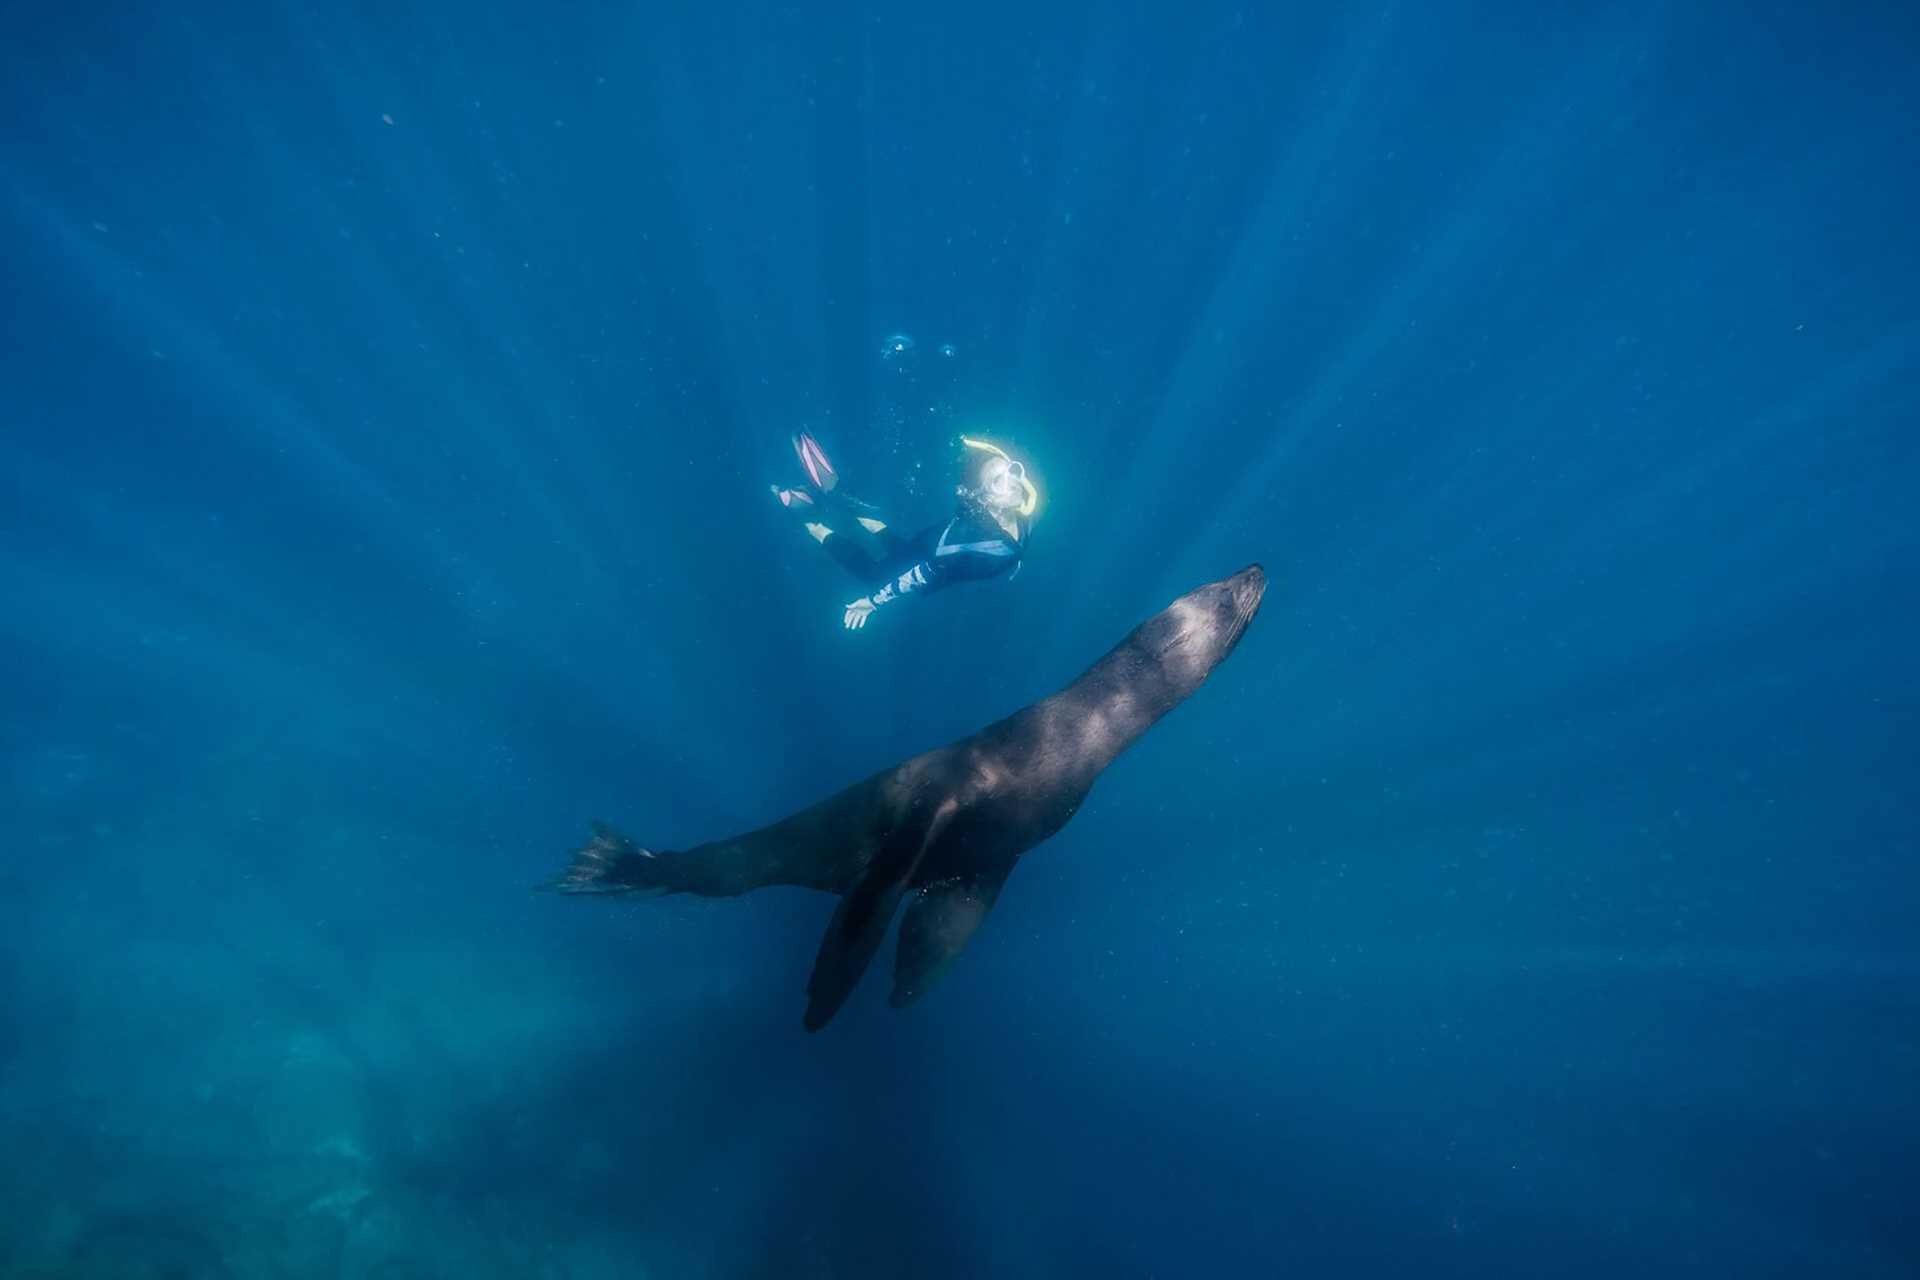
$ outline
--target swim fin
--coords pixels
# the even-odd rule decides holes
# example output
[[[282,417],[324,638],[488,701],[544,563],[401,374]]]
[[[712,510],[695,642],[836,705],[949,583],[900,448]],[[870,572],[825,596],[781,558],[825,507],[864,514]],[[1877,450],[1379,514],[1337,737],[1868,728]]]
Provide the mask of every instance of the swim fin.
[[[804,429],[793,436],[792,445],[802,465],[814,486],[824,492],[829,492],[837,486],[839,476],[817,441]]]

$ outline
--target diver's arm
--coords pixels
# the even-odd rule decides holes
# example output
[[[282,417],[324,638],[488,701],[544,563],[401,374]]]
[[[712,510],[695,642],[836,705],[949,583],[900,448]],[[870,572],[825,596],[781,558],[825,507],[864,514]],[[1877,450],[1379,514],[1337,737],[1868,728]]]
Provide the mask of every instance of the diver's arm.
[[[1007,539],[994,538],[962,545],[943,543],[933,556],[916,564],[871,594],[846,606],[843,621],[848,630],[861,629],[877,608],[908,595],[923,594],[942,589],[958,581],[989,578],[1005,572],[1020,563],[1021,547]]]
[[[843,623],[848,630],[855,630],[862,628],[874,610],[909,594],[934,590],[946,584],[946,578],[936,561],[928,560],[917,564],[883,585],[867,596],[846,605]]]

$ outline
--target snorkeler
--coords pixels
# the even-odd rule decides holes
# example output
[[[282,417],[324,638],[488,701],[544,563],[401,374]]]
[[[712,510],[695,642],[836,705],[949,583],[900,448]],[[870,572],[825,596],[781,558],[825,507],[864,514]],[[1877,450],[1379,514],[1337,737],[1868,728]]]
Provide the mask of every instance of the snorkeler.
[[[818,443],[805,431],[795,435],[792,445],[809,479],[805,488],[771,487],[778,502],[801,516],[806,530],[842,566],[866,583],[881,582],[875,590],[845,606],[843,624],[849,630],[861,629],[876,609],[904,596],[937,590],[957,582],[989,578],[1014,571],[1020,563],[1039,498],[1023,464],[992,443],[962,436],[965,456],[956,512],[948,519],[904,540],[892,532],[868,505],[837,491],[839,476]]]

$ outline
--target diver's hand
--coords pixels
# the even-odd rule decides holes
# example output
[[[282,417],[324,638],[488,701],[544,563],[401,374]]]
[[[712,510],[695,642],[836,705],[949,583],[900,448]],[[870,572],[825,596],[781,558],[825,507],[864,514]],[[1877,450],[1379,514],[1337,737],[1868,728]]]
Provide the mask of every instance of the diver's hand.
[[[843,621],[845,628],[849,630],[857,630],[862,628],[876,608],[875,602],[866,596],[846,605]]]

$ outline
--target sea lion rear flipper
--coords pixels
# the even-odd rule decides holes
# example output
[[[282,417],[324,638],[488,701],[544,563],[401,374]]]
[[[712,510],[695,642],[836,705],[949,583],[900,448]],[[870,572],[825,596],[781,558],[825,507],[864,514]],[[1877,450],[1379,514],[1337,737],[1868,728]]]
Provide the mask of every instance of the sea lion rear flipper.
[[[863,974],[878,947],[897,908],[925,854],[959,806],[951,796],[940,804],[924,826],[908,822],[893,830],[858,881],[843,896],[823,938],[808,984],[808,1004],[803,1023],[809,1031],[820,1029],[834,1016]]]
[[[569,894],[656,894],[670,891],[673,863],[638,845],[611,827],[596,821],[591,824],[592,838],[575,851],[567,870],[547,887]]]
[[[904,1007],[924,993],[945,974],[970,941],[994,903],[1010,870],[1010,866],[973,877],[948,880],[920,889],[906,910],[897,941],[893,991],[888,1002],[895,1008]]]

